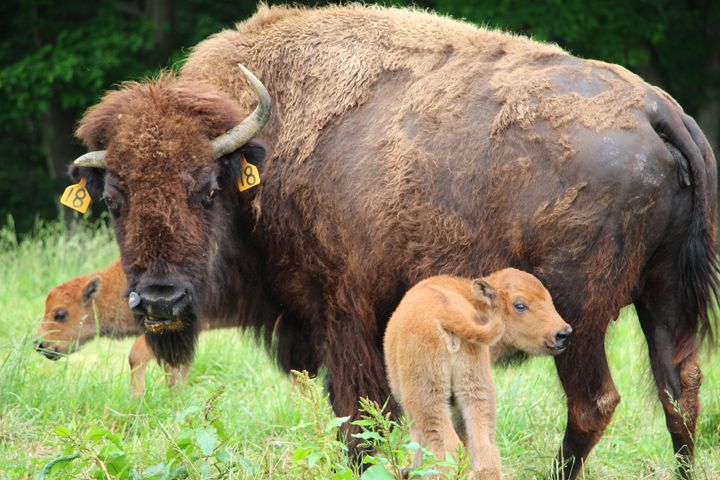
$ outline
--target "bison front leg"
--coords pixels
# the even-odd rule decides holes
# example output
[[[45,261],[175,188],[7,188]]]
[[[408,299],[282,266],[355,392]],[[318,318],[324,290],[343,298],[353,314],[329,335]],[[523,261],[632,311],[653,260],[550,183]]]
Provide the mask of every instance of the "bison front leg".
[[[382,353],[380,349],[382,332],[367,333],[360,321],[346,316],[331,321],[326,331],[323,362],[328,372],[328,387],[332,406],[336,416],[351,416],[350,420],[343,425],[343,432],[349,445],[351,457],[355,458],[359,452],[357,448],[359,441],[351,436],[359,431],[358,427],[351,425],[352,421],[360,418],[358,398],[366,397],[382,406],[389,398],[388,407],[391,411],[399,411],[390,395]]]
[[[567,351],[556,358],[556,366],[567,397],[568,412],[566,429],[561,449],[553,467],[552,479],[576,479],[588,454],[602,436],[613,415],[620,398],[613,381],[608,367],[604,344],[605,330],[588,332],[576,327],[575,339]]]

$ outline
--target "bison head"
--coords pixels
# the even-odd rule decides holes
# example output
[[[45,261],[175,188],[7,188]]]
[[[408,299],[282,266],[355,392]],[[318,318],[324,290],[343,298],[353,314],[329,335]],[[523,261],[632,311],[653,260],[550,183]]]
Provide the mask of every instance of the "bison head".
[[[145,328],[149,342],[158,357],[172,365],[185,364],[193,354],[200,315],[216,316],[205,300],[218,281],[211,273],[222,258],[223,246],[234,241],[233,223],[238,209],[248,204],[250,192],[239,192],[237,182],[243,159],[255,165],[263,159],[264,148],[252,140],[269,120],[271,102],[267,90],[253,74],[239,66],[260,98],[256,110],[245,119],[236,101],[207,83],[185,80],[169,73],[143,83],[125,83],[121,89],[107,94],[100,103],[89,110],[81,121],[77,134],[93,151],[77,159],[71,167],[71,177],[85,177],[92,197],[103,199],[110,211],[128,283],[128,302],[137,319]]]

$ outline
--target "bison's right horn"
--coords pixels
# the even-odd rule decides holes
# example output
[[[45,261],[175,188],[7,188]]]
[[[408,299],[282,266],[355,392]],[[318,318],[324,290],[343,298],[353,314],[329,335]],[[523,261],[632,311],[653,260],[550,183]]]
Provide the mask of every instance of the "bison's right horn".
[[[258,98],[258,105],[251,115],[227,132],[217,137],[211,142],[214,153],[214,158],[219,158],[238,149],[245,144],[259,133],[268,121],[271,113],[272,101],[268,92],[263,83],[241,64],[237,64],[239,68],[257,92]]]
[[[86,153],[75,160],[73,163],[81,167],[90,167],[95,168],[106,169],[107,167],[106,158],[105,160],[106,150],[102,150],[100,151],[94,151]]]

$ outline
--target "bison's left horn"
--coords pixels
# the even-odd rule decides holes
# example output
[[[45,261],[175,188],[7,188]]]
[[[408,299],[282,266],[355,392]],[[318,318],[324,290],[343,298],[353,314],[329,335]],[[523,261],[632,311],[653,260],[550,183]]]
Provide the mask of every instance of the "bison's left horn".
[[[105,160],[106,150],[102,150],[100,151],[95,151],[89,152],[83,155],[76,159],[73,163],[76,165],[83,167],[90,167],[95,168],[106,169],[107,167],[106,158]]]
[[[256,91],[258,96],[258,104],[252,114],[230,130],[211,141],[215,159],[219,158],[238,149],[258,134],[269,120],[271,112],[272,102],[269,94],[263,83],[241,64],[237,64],[239,68]]]

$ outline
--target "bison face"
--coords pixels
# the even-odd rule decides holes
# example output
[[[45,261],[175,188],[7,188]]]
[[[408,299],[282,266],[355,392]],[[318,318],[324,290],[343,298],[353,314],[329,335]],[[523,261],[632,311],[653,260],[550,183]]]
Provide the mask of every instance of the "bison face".
[[[180,80],[168,74],[150,82],[126,84],[123,89],[109,94],[83,118],[77,133],[91,148],[106,150],[87,154],[76,161],[70,172],[73,177],[86,177],[92,198],[102,198],[110,211],[128,283],[128,302],[138,321],[144,326],[151,346],[158,357],[174,366],[190,361],[194,349],[200,314],[214,315],[211,308],[206,308],[208,292],[213,291],[215,278],[211,274],[225,249],[231,248],[237,234],[233,224],[253,193],[238,191],[237,180],[243,159],[257,165],[262,159],[265,149],[251,140],[268,120],[270,104],[267,92],[259,81],[247,71],[248,78],[260,97],[260,103],[251,116],[244,120],[235,101],[208,85]]]

